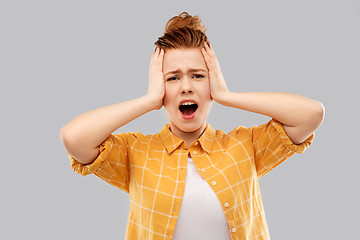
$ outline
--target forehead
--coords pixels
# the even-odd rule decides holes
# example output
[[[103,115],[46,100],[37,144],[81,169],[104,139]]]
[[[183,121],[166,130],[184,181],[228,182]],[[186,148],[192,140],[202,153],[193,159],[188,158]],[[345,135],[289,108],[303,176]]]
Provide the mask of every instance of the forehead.
[[[179,49],[170,49],[166,50],[164,57],[163,67],[163,71],[165,72],[179,69],[198,68],[202,68],[206,70],[206,64],[202,54],[200,48],[183,48]]]

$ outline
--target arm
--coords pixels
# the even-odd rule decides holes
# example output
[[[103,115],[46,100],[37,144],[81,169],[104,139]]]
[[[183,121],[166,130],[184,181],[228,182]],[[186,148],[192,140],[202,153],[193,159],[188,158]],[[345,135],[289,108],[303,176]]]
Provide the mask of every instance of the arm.
[[[84,164],[88,164],[93,162],[99,154],[99,145],[113,132],[122,126],[142,115],[152,110],[161,108],[163,104],[163,97],[165,92],[162,69],[162,64],[164,52],[165,51],[157,49],[153,53],[151,59],[149,73],[149,85],[148,92],[146,95],[133,100],[107,106],[84,113],[76,117],[63,127],[60,131],[60,137],[68,153],[80,162]]]
[[[211,94],[214,100],[219,103],[226,106],[233,107],[265,115],[275,119],[283,124],[286,133],[295,144],[300,144],[305,140],[319,127],[323,120],[325,112],[325,108],[321,102],[300,95],[289,93],[265,92],[251,92],[235,93],[228,90],[221,72],[219,63],[212,48],[206,45],[202,52],[209,70],[209,74],[211,90]]]

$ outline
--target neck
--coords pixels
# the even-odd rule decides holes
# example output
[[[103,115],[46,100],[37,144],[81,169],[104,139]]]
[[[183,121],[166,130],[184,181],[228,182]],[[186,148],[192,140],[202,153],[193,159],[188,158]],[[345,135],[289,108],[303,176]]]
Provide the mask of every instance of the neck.
[[[189,148],[191,144],[195,141],[201,136],[204,131],[206,127],[206,123],[205,123],[198,129],[192,132],[185,132],[181,130],[172,124],[170,122],[170,129],[173,134],[186,142],[186,147]]]

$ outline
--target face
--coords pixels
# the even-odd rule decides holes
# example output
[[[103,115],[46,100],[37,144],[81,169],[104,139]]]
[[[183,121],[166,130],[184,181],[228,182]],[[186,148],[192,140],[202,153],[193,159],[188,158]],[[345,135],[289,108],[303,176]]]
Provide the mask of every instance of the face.
[[[202,130],[206,127],[206,120],[212,105],[212,101],[210,93],[210,87],[208,71],[205,61],[201,52],[200,48],[184,48],[180,49],[172,49],[166,50],[164,57],[163,68],[165,87],[164,106],[167,112],[168,117],[171,130],[175,135],[190,134],[197,131]]]

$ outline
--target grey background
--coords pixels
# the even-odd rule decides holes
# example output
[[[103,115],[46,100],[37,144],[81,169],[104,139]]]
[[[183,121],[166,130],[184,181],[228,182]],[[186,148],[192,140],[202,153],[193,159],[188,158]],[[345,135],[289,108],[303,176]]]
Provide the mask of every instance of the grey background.
[[[83,177],[73,172],[58,135],[60,128],[77,115],[89,110],[142,96],[147,92],[148,69],[154,42],[162,35],[167,20],[183,11],[199,15],[208,29],[207,33],[219,60],[228,87],[233,91],[291,92],[319,100],[326,106],[326,118],[316,133],[313,145],[302,154],[296,154],[259,180],[271,236],[273,240],[332,239],[355,239],[358,235],[359,213],[359,182],[357,174],[359,169],[358,142],[360,55],[360,2],[355,0],[247,1],[144,1],[92,1],[86,0],[43,1],[37,0],[29,1],[1,0],[0,8],[1,150],[1,239],[124,239],[129,203],[128,195],[107,184],[94,176]],[[270,117],[214,104],[208,122],[215,128],[227,132],[240,125],[248,127],[265,123]],[[140,131],[146,134],[158,132],[167,121],[165,109],[145,114],[116,132]]]

